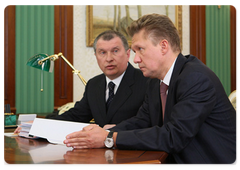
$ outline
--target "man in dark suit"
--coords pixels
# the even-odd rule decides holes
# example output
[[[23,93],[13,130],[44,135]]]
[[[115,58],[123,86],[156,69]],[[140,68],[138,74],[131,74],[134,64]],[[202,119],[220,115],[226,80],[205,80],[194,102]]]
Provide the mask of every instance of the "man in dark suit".
[[[95,122],[95,123],[102,127],[108,124],[117,124],[124,120],[129,118],[135,116],[144,99],[144,97],[146,90],[146,84],[147,78],[145,78],[140,70],[133,67],[129,62],[130,51],[127,40],[123,35],[118,32],[112,31],[106,31],[102,33],[95,39],[93,47],[98,64],[103,73],[89,80],[86,86],[84,94],[82,99],[76,103],[74,107],[62,114],[54,118],[54,119],[80,122],[84,122],[88,123],[93,117]],[[109,95],[108,82],[115,82],[114,93],[115,93],[110,105],[109,104],[108,110],[106,104]]]
[[[82,131],[70,134],[66,137],[65,144],[76,148],[93,148],[104,147],[104,140],[106,148],[114,146],[120,149],[158,150],[168,152],[171,160],[180,163],[233,163],[236,158],[236,112],[229,101],[222,85],[217,76],[206,66],[202,62],[192,55],[184,56],[180,53],[180,41],[177,30],[174,25],[168,17],[156,14],[151,14],[142,17],[132,23],[129,29],[129,33],[132,37],[132,49],[135,53],[134,62],[138,64],[145,77],[158,78],[150,80],[144,102],[136,116],[124,121],[111,129],[113,132],[106,132],[106,130],[94,125],[87,126]],[[163,104],[165,100],[163,95],[167,96],[166,100],[166,104]],[[162,87],[167,87],[163,93]]]

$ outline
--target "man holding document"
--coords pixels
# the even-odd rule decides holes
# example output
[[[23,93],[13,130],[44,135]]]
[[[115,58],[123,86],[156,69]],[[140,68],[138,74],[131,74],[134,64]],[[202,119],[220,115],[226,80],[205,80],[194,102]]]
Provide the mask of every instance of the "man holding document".
[[[169,18],[163,15],[153,14],[146,15],[133,22],[129,28],[129,33],[132,38],[132,49],[135,53],[134,62],[138,64],[145,77],[156,78],[152,79],[149,83],[143,104],[136,115],[112,128],[110,133],[96,125],[90,125],[83,128],[83,130],[69,134],[64,142],[68,147],[79,148],[100,148],[105,147],[109,148],[116,147],[120,149],[154,150],[165,151],[174,159],[170,161],[178,163],[234,163],[236,156],[236,112],[229,100],[220,81],[214,73],[205,65],[195,57],[191,55],[185,56],[181,55],[180,40],[177,29]],[[164,91],[162,87],[166,87]]]
[[[125,37],[120,33],[115,31],[109,30],[98,35],[94,42],[93,46],[98,65],[104,74],[99,75],[89,80],[86,86],[83,98],[75,104],[75,107],[58,116],[54,119],[60,120],[64,120],[88,123],[93,117],[96,124],[102,127],[108,124],[117,124],[131,117],[135,116],[144,99],[144,97],[146,90],[146,84],[147,78],[145,78],[140,70],[135,68],[129,63],[130,51],[128,43]]]
[[[146,84],[148,78],[144,77],[141,71],[135,68],[129,63],[130,51],[128,43],[125,37],[119,32],[108,30],[98,35],[94,42],[93,47],[98,64],[103,73],[89,80],[87,83],[83,97],[80,101],[76,102],[75,106],[64,113],[52,119],[85,123],[89,123],[93,118],[96,124],[107,129],[112,126],[121,122],[122,121],[135,116],[144,99],[147,85]],[[20,128],[16,128],[15,133],[19,133]]]

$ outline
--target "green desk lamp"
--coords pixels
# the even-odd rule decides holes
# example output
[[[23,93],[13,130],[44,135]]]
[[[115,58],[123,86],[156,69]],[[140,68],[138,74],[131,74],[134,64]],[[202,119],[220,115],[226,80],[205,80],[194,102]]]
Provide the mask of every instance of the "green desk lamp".
[[[86,80],[80,75],[80,71],[75,69],[71,63],[65,58],[61,52],[60,53],[51,55],[52,56],[48,56],[48,54],[37,54],[32,57],[28,60],[27,65],[41,70],[43,71],[52,72],[52,71],[54,67],[54,61],[58,59],[60,57],[73,69],[73,73],[78,75],[78,76],[84,85],[86,85]],[[43,81],[43,78],[41,75],[41,85]],[[43,91],[42,84],[41,86],[41,91]]]

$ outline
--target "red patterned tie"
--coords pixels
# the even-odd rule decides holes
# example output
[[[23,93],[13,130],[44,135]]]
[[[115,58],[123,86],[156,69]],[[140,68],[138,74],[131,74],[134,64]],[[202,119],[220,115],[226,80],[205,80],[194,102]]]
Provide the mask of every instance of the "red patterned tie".
[[[165,83],[161,82],[160,87],[160,92],[162,104],[162,108],[163,120],[164,120],[165,106],[166,104],[167,94],[166,94],[168,87]]]

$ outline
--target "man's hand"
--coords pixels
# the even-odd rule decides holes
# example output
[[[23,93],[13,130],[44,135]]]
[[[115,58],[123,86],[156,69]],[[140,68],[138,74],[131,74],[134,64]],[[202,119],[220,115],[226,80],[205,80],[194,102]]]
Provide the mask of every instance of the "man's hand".
[[[14,134],[16,134],[20,133],[20,132],[22,128],[19,126],[15,129]]]
[[[83,130],[75,132],[72,133],[66,136],[66,140],[64,140],[64,144],[66,144],[66,146],[76,148],[101,148],[105,147],[104,142],[108,134],[108,132],[102,128],[95,124],[91,124],[83,128]]]

